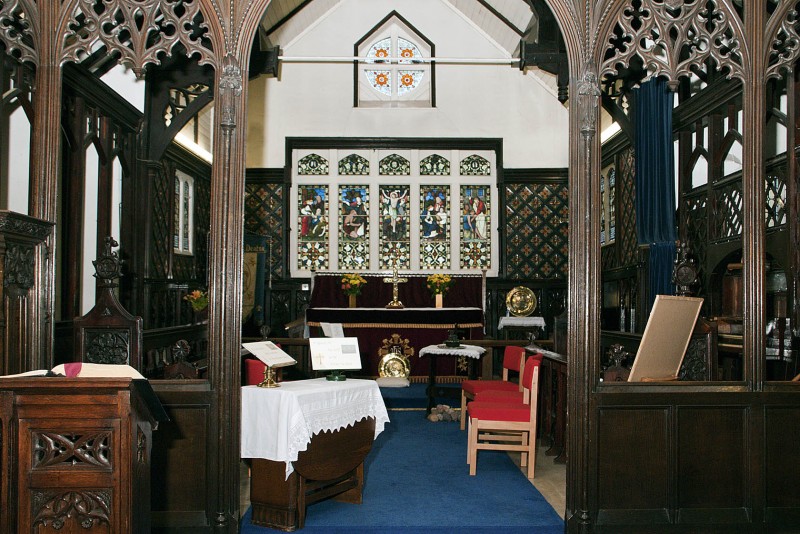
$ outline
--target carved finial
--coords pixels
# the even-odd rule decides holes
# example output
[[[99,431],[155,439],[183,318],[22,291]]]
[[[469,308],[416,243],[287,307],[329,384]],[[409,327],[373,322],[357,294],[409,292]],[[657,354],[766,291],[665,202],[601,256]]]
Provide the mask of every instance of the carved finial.
[[[113,237],[109,236],[104,239],[103,250],[96,260],[92,262],[96,271],[95,276],[100,282],[101,287],[116,287],[115,280],[121,276],[121,262],[118,256],[117,252],[112,251],[112,247],[118,247],[119,245]]]
[[[698,282],[698,269],[695,260],[691,256],[691,250],[687,242],[680,242],[678,248],[676,258],[674,262],[672,281],[677,287],[677,294],[680,296],[692,296],[693,292],[693,288]]]

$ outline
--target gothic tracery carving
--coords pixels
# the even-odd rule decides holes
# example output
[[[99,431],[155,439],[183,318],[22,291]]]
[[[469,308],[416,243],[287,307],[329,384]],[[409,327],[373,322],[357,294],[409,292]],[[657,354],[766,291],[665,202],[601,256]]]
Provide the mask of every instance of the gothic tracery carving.
[[[614,30],[608,38],[608,46],[600,73],[600,77],[619,75],[621,69],[629,67],[634,58],[641,60],[649,77],[664,76],[674,84],[681,76],[689,76],[693,68],[702,67],[710,60],[714,62],[719,70],[726,69],[729,77],[743,77],[743,60],[740,45],[741,22],[736,14],[728,11],[725,3],[717,0],[708,1],[656,0],[634,0],[621,12]]]
[[[80,464],[105,468],[111,467],[109,456],[111,430],[84,435],[62,434],[51,432],[34,432],[32,437],[33,455],[32,467],[36,469],[64,463],[75,465]]]
[[[63,60],[77,61],[102,46],[119,55],[122,63],[131,67],[140,79],[147,64],[161,64],[160,55],[169,55],[177,44],[182,44],[190,55],[196,53],[200,55],[200,64],[211,62],[213,53],[208,35],[208,27],[201,12],[199,0],[188,0],[177,2],[166,0],[105,0],[101,3],[94,0],[79,0],[71,16],[70,23],[63,37]]]
[[[21,61],[28,61],[38,66],[39,60],[38,53],[34,45],[38,31],[38,16],[31,16],[37,12],[36,5],[29,0],[9,0],[0,2],[0,38],[12,55]]]

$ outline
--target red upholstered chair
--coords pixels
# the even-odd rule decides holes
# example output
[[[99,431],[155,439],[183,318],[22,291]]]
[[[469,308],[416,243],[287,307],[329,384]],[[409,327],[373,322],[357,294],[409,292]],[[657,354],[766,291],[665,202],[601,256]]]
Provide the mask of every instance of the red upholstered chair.
[[[478,392],[488,390],[522,391],[522,387],[521,383],[517,384],[509,381],[509,371],[516,371],[521,378],[524,368],[524,364],[525,348],[518,346],[506,346],[503,359],[503,371],[502,380],[466,380],[461,383],[461,404],[460,427],[461,431],[465,429],[467,402],[473,399]]]
[[[478,450],[501,450],[521,452],[521,466],[527,466],[527,478],[534,478],[535,466],[536,432],[539,363],[531,357],[525,363],[522,380],[525,402],[497,402],[473,401],[468,405],[469,419],[468,447],[467,458],[471,476],[476,474]]]
[[[494,389],[489,389],[487,390],[478,391],[474,398],[473,402],[525,402],[525,393],[522,391],[514,391]],[[529,359],[532,359],[536,364],[540,366],[544,355],[537,353],[530,356]]]

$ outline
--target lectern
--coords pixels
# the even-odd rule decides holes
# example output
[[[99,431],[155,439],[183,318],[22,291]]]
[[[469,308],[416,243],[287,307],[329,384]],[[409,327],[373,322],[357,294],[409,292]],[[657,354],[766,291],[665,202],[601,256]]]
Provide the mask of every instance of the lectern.
[[[153,431],[167,416],[146,380],[125,378],[92,378],[28,377],[22,378],[0,378],[0,423],[2,427],[0,502],[0,532],[21,532],[150,533],[150,455]]]

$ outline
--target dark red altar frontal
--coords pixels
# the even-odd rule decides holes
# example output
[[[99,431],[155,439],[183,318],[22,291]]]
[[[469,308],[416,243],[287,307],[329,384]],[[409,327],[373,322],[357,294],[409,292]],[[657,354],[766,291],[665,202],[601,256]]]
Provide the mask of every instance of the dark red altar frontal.
[[[429,372],[428,358],[418,356],[419,350],[426,346],[443,343],[449,331],[457,326],[466,339],[483,339],[483,312],[481,308],[415,308],[395,309],[373,308],[309,308],[306,312],[306,321],[311,330],[313,336],[321,336],[320,322],[342,323],[345,336],[358,338],[362,361],[362,373],[367,376],[377,376],[380,357],[378,352],[385,340],[396,334],[409,341],[408,345],[414,349],[414,356],[410,358],[412,376],[427,377]],[[437,363],[437,374],[440,378],[448,376],[467,376],[467,369],[458,368],[455,358],[438,358]]]

